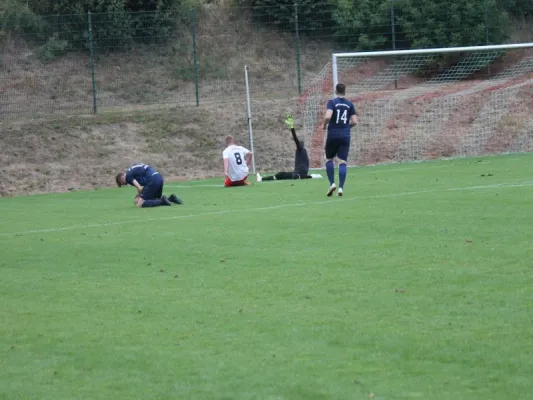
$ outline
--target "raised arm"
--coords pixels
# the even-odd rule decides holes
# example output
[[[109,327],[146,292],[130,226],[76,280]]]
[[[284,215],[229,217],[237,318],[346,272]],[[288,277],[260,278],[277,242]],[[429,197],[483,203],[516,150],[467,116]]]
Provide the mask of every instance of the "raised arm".
[[[301,150],[303,147],[296,134],[296,132],[294,126],[294,119],[292,115],[293,114],[288,114],[285,119],[285,124],[289,127],[291,131],[292,137],[296,145],[298,150]]]
[[[302,150],[303,147],[301,143],[296,134],[296,133],[294,126],[291,130],[292,137],[296,145],[297,149],[298,150]]]

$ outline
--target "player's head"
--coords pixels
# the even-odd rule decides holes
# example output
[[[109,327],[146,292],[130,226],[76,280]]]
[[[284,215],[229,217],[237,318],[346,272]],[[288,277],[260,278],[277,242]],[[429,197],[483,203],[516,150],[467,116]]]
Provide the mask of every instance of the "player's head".
[[[230,135],[228,135],[225,140],[226,142],[226,146],[228,146],[234,144],[235,144],[234,138]]]
[[[117,186],[120,187],[126,184],[126,179],[125,175],[127,175],[123,172],[117,174],[115,179],[116,179]]]
[[[340,96],[344,96],[346,93],[346,86],[344,84],[340,83],[339,82],[336,86],[336,94]]]
[[[299,140],[301,146],[304,147],[305,145],[304,141],[303,140]]]

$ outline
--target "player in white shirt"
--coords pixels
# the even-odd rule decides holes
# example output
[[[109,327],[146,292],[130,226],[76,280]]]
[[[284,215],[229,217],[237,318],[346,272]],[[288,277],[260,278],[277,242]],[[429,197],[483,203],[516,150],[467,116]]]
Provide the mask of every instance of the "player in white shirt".
[[[226,178],[224,184],[225,187],[239,186],[250,185],[246,180],[249,174],[249,165],[251,164],[253,153],[244,147],[237,145],[232,136],[226,136],[226,148],[223,152],[224,168],[224,173]]]

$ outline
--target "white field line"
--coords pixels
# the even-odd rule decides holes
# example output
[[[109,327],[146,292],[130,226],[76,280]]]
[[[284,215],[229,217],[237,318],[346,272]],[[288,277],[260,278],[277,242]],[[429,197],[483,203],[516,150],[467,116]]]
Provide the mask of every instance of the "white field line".
[[[181,184],[170,182],[163,187],[183,189],[199,187],[224,187],[223,183],[217,184]],[[417,167],[406,167],[404,168],[398,168],[386,170],[379,170],[375,169],[371,170],[365,170],[365,173],[374,174],[387,173],[401,171],[413,170]],[[262,182],[269,185],[285,182],[283,183],[291,182],[291,180],[279,180],[281,181],[276,181]],[[325,168],[314,168],[309,171],[321,171],[325,172]],[[266,173],[261,176],[266,176],[275,175],[275,173]],[[349,168],[355,170],[357,167],[351,167]],[[252,180],[251,182],[255,184],[256,182]],[[326,177],[325,173],[322,179]]]
[[[416,191],[393,193],[367,196],[345,197],[341,200],[335,200],[331,199],[311,202],[301,202],[286,204],[281,204],[274,206],[243,209],[224,210],[193,214],[143,219],[136,219],[95,224],[81,225],[77,225],[65,227],[23,231],[4,233],[0,233],[0,237],[11,236],[17,236],[46,233],[59,232],[80,229],[96,228],[123,225],[126,224],[185,219],[200,217],[221,215],[237,213],[256,212],[287,208],[326,204],[336,202],[340,204],[351,201],[360,200],[411,196],[420,194],[456,191],[463,191],[489,189],[533,186],[533,181],[526,181],[519,183],[505,183],[475,186],[460,187],[441,189],[432,189]]]
[[[221,188],[225,186],[222,183],[220,184],[191,184],[187,185],[177,184],[173,184],[171,181],[169,184],[165,184],[164,187],[167,188],[187,188],[206,187],[216,187]]]

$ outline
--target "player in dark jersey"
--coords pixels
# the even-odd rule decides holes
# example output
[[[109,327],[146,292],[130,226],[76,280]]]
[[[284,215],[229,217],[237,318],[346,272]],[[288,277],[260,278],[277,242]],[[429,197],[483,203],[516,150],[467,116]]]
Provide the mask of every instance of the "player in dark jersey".
[[[285,120],[285,124],[290,128],[293,139],[296,145],[295,156],[295,166],[293,171],[291,172],[282,171],[272,176],[261,177],[261,175],[257,172],[257,181],[259,182],[264,181],[298,179],[306,179],[322,177],[320,174],[308,174],[309,170],[309,157],[307,151],[304,146],[304,142],[299,139],[296,134],[293,117],[289,114]]]
[[[150,165],[139,163],[128,168],[126,172],[122,172],[116,175],[116,182],[118,187],[129,185],[136,187],[137,191],[134,201],[135,205],[140,208],[163,206],[169,206],[173,203],[178,204],[183,204],[182,200],[174,194],[167,198],[163,193],[163,187],[164,181],[162,176]]]
[[[334,178],[334,166],[333,161],[336,156],[339,164],[339,188],[338,195],[342,197],[347,170],[346,164],[350,148],[351,128],[357,124],[357,115],[354,104],[345,98],[346,88],[344,84],[340,83],[336,85],[336,93],[337,97],[329,100],[327,104],[327,108],[323,125],[324,130],[328,129],[325,148],[326,162],[326,170],[330,185],[326,196],[331,196],[336,189]]]

